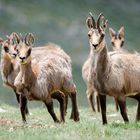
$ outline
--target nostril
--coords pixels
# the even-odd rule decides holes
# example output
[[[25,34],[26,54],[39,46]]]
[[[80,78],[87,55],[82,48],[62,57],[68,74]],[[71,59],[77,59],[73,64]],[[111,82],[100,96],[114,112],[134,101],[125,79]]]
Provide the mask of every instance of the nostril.
[[[26,57],[18,57],[23,61],[25,58]]]
[[[96,50],[96,47],[99,45],[97,44],[92,44],[92,45]]]

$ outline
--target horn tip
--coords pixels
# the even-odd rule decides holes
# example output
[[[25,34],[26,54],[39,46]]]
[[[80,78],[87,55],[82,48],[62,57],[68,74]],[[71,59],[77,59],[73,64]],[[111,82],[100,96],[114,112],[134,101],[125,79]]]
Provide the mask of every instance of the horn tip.
[[[92,16],[93,16],[92,12],[89,12],[89,15]]]

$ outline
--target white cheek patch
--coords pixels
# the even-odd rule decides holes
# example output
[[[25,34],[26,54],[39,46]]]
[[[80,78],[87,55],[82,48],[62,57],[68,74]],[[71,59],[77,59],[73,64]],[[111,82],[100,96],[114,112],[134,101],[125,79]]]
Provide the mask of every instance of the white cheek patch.
[[[120,49],[121,48],[121,44],[122,40],[117,40],[114,42],[114,46],[116,49]]]
[[[93,35],[91,39],[91,43],[97,45],[95,44],[99,44],[99,42],[100,36],[94,35]]]

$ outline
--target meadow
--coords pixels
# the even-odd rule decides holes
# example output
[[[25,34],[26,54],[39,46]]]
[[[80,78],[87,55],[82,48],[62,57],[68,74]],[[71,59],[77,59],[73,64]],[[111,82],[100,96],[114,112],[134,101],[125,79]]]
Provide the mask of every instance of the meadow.
[[[101,113],[93,113],[88,105],[85,92],[86,91],[86,87],[81,75],[81,69],[84,62],[88,56],[89,50],[89,45],[87,35],[86,19],[89,15],[90,11],[97,17],[100,12],[103,12],[105,16],[109,21],[109,26],[116,30],[123,26],[125,27],[125,39],[124,48],[132,52],[140,50],[140,41],[139,37],[140,21],[140,0],[128,0],[124,1],[120,0],[115,1],[111,0],[106,1],[100,0],[72,0],[68,1],[64,0],[17,0],[0,0],[0,33],[2,38],[14,32],[25,34],[25,33],[32,32],[35,36],[35,46],[41,46],[49,42],[53,42],[61,46],[70,56],[72,60],[73,77],[77,87],[78,95],[78,100],[80,116],[80,122],[76,123],[69,119],[71,110],[69,105],[68,112],[66,118],[66,122],[63,124],[55,124],[43,104],[34,102],[30,104],[29,110],[31,114],[27,118],[27,123],[23,125],[21,118],[20,112],[16,101],[15,96],[11,90],[3,86],[1,78],[0,81],[0,140],[40,140],[92,140],[140,140],[140,123],[135,123],[136,106],[135,101],[131,100],[127,101],[128,113],[130,123],[125,124],[119,112],[116,112],[113,100],[109,97],[107,108],[108,125],[102,126]],[[106,38],[109,50],[112,49],[109,35],[107,29]],[[59,110],[55,104],[55,109],[58,115],[59,114]]]
[[[130,121],[130,123],[126,124],[123,121],[121,116],[119,112],[116,112],[115,107],[113,104],[109,104],[108,107],[107,115],[108,119],[108,124],[103,126],[102,124],[101,117],[100,113],[93,113],[89,108],[81,107],[79,108],[80,116],[80,120],[79,122],[75,122],[69,119],[71,109],[69,107],[68,112],[66,116],[66,122],[63,124],[55,124],[44,106],[42,106],[34,108],[30,108],[30,114],[27,118],[27,123],[23,125],[21,118],[19,110],[17,107],[13,107],[6,105],[1,105],[0,108],[1,112],[0,113],[0,140],[12,140],[10,139],[19,140],[40,140],[38,139],[45,140],[94,140],[92,139],[101,140],[139,140],[140,136],[140,123],[136,123],[135,120],[136,107],[132,106],[128,107],[128,113]],[[59,112],[58,108],[54,108],[58,116]]]

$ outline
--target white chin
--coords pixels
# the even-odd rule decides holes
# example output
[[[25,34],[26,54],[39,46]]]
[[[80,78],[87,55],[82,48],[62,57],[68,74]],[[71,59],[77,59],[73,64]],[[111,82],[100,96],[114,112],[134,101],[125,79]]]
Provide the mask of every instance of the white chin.
[[[24,61],[20,61],[20,62],[22,65],[28,63],[26,61],[22,62]]]

